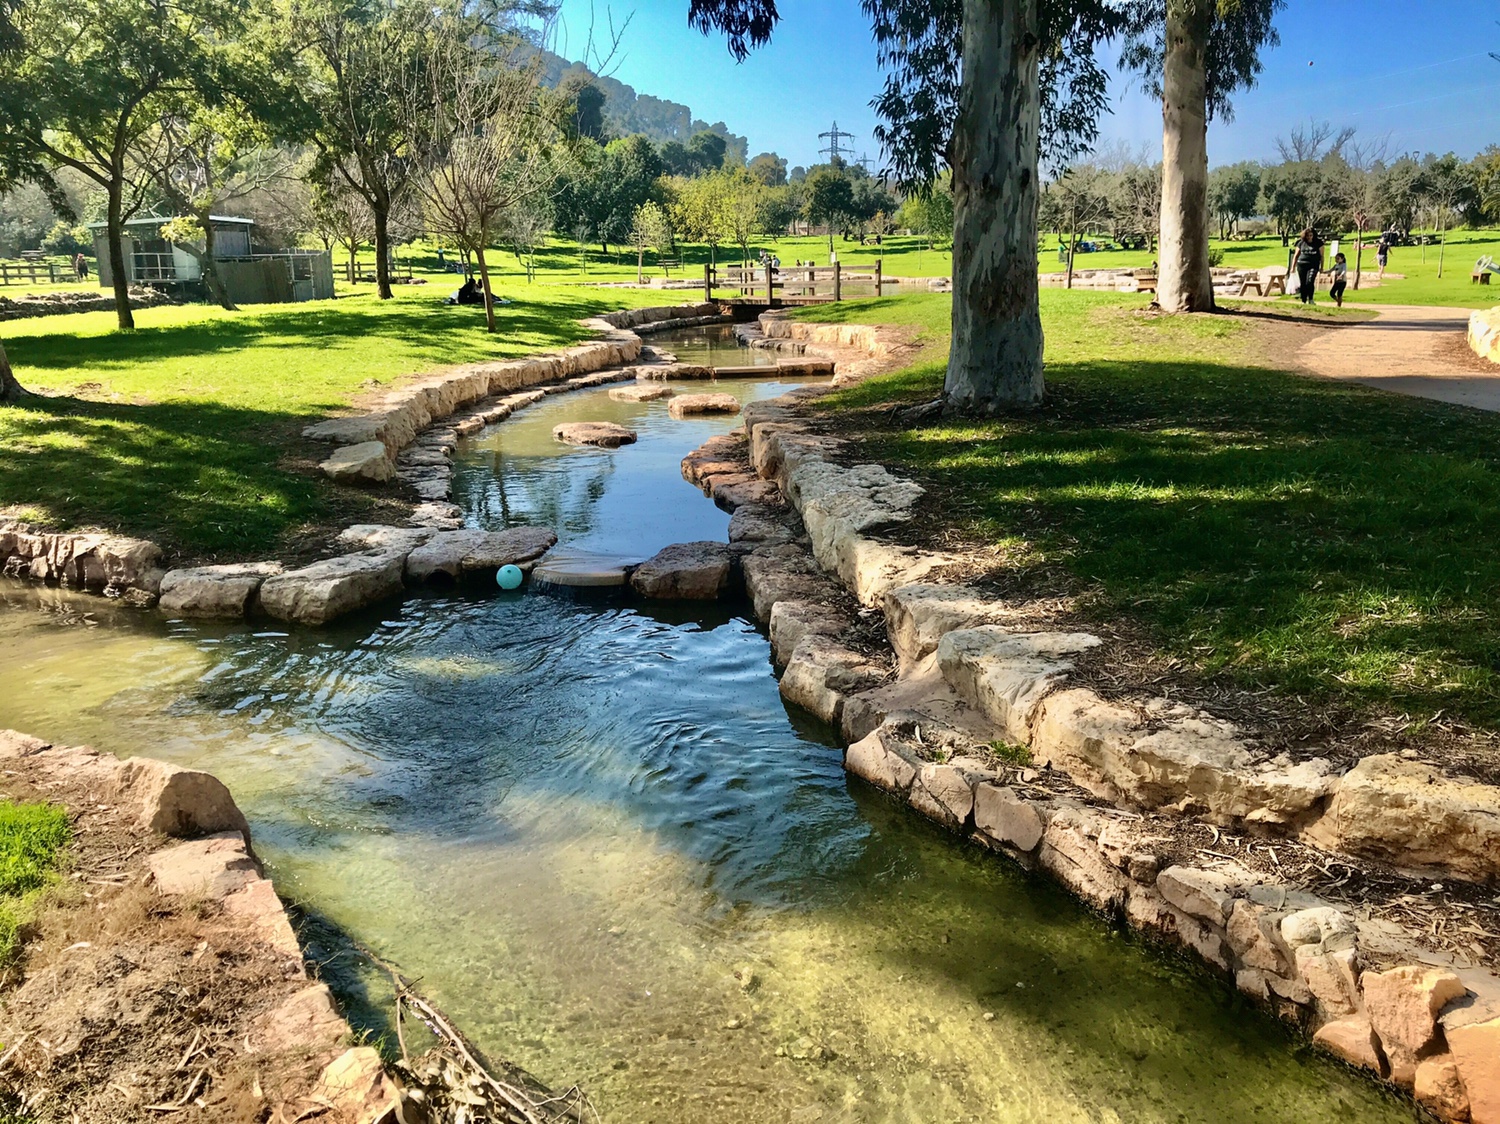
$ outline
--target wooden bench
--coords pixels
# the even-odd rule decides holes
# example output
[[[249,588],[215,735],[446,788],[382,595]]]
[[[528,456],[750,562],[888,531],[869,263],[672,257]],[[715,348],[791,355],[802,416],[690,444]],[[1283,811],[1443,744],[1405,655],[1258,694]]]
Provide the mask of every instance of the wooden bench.
[[[1258,296],[1268,297],[1276,295],[1286,295],[1286,285],[1287,275],[1285,271],[1276,267],[1271,267],[1252,273],[1246,274],[1242,279],[1237,295],[1245,297],[1252,288]]]
[[[1158,276],[1155,270],[1136,270],[1133,277],[1135,288],[1134,292],[1141,293],[1145,292],[1156,293],[1158,284]]]
[[[665,276],[669,276],[672,269],[681,269],[681,260],[677,258],[659,258],[657,264],[662,270]]]
[[[19,256],[21,260],[32,263],[42,263],[45,257],[44,251],[40,250],[24,250],[19,252]]]
[[[1491,275],[1490,271],[1482,269],[1475,269],[1471,275],[1471,284],[1489,285]]]

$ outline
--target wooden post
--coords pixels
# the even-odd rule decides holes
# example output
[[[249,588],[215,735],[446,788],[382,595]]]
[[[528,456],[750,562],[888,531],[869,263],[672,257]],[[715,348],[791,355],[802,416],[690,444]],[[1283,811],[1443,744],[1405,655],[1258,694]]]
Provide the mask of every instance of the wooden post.
[[[708,262],[704,262],[704,299],[705,303],[712,303],[712,287],[711,266]]]
[[[769,305],[774,305],[774,292],[773,265],[768,258],[766,266],[767,301]]]
[[[882,296],[882,260],[877,260],[874,267],[875,277],[875,286],[877,298]]]
[[[835,262],[833,266],[833,298],[835,302],[841,301],[841,262]]]

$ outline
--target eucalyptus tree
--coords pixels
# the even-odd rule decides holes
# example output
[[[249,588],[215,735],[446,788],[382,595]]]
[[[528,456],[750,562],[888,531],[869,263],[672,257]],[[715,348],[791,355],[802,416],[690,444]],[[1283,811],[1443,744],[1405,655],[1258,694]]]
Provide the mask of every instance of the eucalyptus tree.
[[[13,189],[17,183],[43,174],[42,170],[33,164],[29,147],[20,144],[14,134],[13,121],[0,116],[0,196]],[[13,15],[20,0],[0,0],[0,71],[7,70],[25,47]],[[11,405],[21,400],[27,393],[15,377],[3,344],[0,339],[0,406]]]
[[[1215,307],[1209,256],[1209,225],[1207,127],[1213,117],[1232,117],[1231,93],[1254,84],[1262,69],[1260,50],[1280,42],[1271,20],[1286,0],[1129,0],[1130,17],[1122,63],[1139,72],[1163,104],[1163,165],[1160,252],[1157,303],[1169,312],[1209,311]]]
[[[872,103],[883,121],[876,131],[902,189],[922,190],[945,165],[951,167],[955,208],[953,334],[943,397],[948,408],[988,414],[1038,404],[1043,394],[1043,338],[1039,312],[1036,250],[1039,167],[1044,151],[1052,163],[1063,164],[1096,139],[1096,119],[1105,106],[1106,73],[1095,57],[1094,46],[1124,26],[1119,6],[1109,0],[862,0],[888,79]],[[689,20],[701,30],[722,29],[736,57],[769,40],[778,17],[775,0],[690,0]]]
[[[25,47],[0,55],[0,121],[4,122],[6,148],[16,147],[24,160],[50,169],[71,168],[98,186],[106,196],[106,239],[119,327],[133,329],[123,246],[123,225],[151,189],[133,176],[133,154],[159,121],[180,112],[186,103],[221,104],[236,81],[227,64],[254,9],[236,0],[27,0],[13,7],[9,24]]]

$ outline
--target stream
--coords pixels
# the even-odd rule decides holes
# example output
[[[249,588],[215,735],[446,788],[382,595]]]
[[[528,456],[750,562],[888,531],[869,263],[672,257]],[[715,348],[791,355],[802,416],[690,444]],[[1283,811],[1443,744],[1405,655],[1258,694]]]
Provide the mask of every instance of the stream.
[[[0,727],[211,770],[233,788],[280,894],[308,909],[316,950],[356,1020],[383,1031],[381,982],[343,951],[352,938],[400,965],[487,1052],[516,1061],[556,1088],[581,1083],[608,1124],[815,1121],[883,1122],[1397,1122],[1411,1119],[1411,1106],[1295,1042],[1290,1032],[1196,967],[1123,934],[1054,887],[947,834],[845,774],[833,734],[781,704],[764,637],[743,607],[649,606],[596,596],[419,594],[320,629],[171,621],[94,598],[0,583]],[[729,518],[679,476],[680,457],[738,418],[669,419],[665,402],[617,403],[603,389],[553,396],[460,446],[454,496],[472,526],[551,525],[567,549],[638,560],[673,542],[724,537]],[[614,451],[560,446],[550,435],[559,420],[617,420],[639,430],[639,443]],[[746,401],[787,391],[775,378],[679,385],[679,392],[727,391]],[[652,340],[694,362],[677,340]]]

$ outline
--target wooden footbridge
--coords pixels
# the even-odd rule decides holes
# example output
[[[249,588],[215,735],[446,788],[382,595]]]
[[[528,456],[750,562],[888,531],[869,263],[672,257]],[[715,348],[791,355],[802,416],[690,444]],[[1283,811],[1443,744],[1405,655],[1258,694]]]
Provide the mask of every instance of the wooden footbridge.
[[[804,265],[781,266],[763,265],[705,265],[703,284],[706,301],[762,307],[787,307],[817,304],[883,295],[882,265],[878,260],[872,267],[847,267],[837,262],[828,266]],[[739,294],[735,296],[724,296],[725,290]]]

